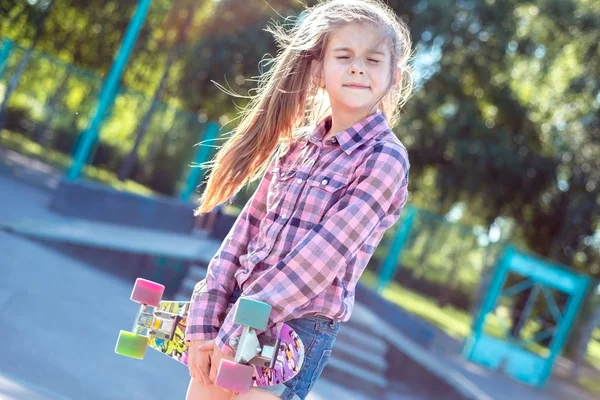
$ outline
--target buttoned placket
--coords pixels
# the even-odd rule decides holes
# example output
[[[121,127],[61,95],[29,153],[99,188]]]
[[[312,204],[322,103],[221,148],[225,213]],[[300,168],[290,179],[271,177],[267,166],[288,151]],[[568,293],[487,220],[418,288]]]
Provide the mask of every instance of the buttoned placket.
[[[305,172],[309,175],[312,173],[314,166],[322,148],[322,143],[313,135],[306,143],[307,147],[311,142],[317,149],[310,149],[303,162],[306,166]],[[263,257],[257,255],[265,250],[267,254],[270,252],[276,238],[283,226],[278,226],[279,229],[275,232],[273,232],[273,226],[267,229],[266,237],[266,243],[260,250],[256,251],[250,255],[250,260],[256,264],[266,257],[266,253]],[[305,181],[301,178],[297,178],[296,183],[298,186],[296,192],[296,196],[299,196],[301,192],[301,188],[299,186]],[[279,217],[284,221],[291,217],[285,213],[284,213]],[[321,184],[326,185],[328,181]],[[282,202],[283,198],[279,201]]]

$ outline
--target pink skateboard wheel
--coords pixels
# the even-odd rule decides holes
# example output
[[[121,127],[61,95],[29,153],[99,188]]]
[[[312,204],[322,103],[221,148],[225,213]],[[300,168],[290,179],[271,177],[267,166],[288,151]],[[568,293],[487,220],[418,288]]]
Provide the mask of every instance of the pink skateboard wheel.
[[[245,393],[252,387],[253,381],[254,367],[252,366],[240,364],[228,360],[222,359],[217,373],[216,384],[218,386],[232,391],[238,393]]]
[[[164,291],[165,287],[158,283],[140,278],[137,278],[132,291],[130,298],[132,301],[137,302],[141,304],[145,304],[154,307],[158,307],[162,298]]]

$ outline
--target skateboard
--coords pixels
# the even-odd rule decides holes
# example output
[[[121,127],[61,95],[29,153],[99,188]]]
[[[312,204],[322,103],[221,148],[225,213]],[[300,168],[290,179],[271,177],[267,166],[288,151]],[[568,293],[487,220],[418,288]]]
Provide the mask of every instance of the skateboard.
[[[234,322],[244,327],[237,346],[234,361],[222,359],[217,371],[216,384],[221,387],[239,393],[247,392],[252,386],[264,387],[271,386],[288,381],[298,374],[304,362],[304,346],[298,335],[289,325],[285,324],[267,329],[267,325],[271,310],[271,306],[265,303],[241,297],[238,301]],[[152,348],[187,366],[189,343],[185,338],[185,334],[190,301],[162,301],[164,286],[158,283],[138,278],[134,285],[130,299],[141,304],[131,332],[120,330],[115,349],[116,354],[143,360],[147,347]],[[256,330],[265,331],[258,336]]]

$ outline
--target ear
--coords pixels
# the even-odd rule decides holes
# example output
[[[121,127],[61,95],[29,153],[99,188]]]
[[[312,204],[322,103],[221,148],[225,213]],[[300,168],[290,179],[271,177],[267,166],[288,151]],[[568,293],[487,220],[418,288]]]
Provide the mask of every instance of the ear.
[[[394,86],[398,85],[401,82],[402,78],[402,72],[400,68],[399,67],[396,71],[396,75],[394,81]]]

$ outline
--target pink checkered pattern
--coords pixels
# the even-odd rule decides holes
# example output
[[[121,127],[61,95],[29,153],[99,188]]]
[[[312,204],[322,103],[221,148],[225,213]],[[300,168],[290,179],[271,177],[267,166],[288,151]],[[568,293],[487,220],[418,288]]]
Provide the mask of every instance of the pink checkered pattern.
[[[233,354],[228,340],[241,334],[241,327],[232,322],[237,304],[229,309],[229,299],[236,285],[242,288],[242,296],[268,303],[273,307],[270,322],[271,326],[307,315],[321,315],[344,322],[349,319],[353,309],[355,286],[385,231],[397,221],[407,198],[409,164],[407,151],[389,127],[383,114],[377,112],[333,137],[322,141],[332,122],[328,117],[314,129],[300,135],[289,147],[275,156],[253,196],[246,205],[217,253],[209,264],[205,287],[194,291],[186,335],[187,340],[216,338],[216,344],[226,353]]]

